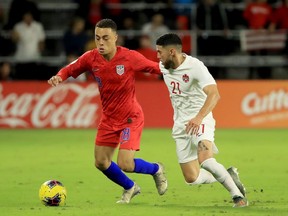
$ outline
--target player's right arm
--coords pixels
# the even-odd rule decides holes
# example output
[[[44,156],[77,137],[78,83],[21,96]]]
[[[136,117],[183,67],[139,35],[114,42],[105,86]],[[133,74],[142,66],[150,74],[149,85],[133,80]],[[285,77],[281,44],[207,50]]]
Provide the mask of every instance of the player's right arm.
[[[194,61],[194,78],[198,80],[199,84],[203,91],[206,95],[206,98],[204,103],[196,116],[191,119],[186,125],[186,132],[188,133],[195,134],[197,133],[202,122],[205,117],[211,112],[212,112],[218,102],[220,98],[220,96],[215,79],[212,76],[209,72],[207,67],[202,62],[198,60]]]
[[[147,73],[162,75],[159,68],[159,63],[157,62],[152,61],[148,59],[138,52],[133,50],[130,50],[129,57],[130,60],[134,70],[136,71],[143,72],[149,72]]]
[[[56,86],[70,77],[76,78],[81,74],[85,72],[90,70],[91,68],[89,61],[91,59],[91,55],[93,55],[92,51],[89,51],[85,53],[76,60],[67,65],[61,69],[60,70],[56,75],[51,77],[48,81],[48,85],[49,84],[52,86]]]

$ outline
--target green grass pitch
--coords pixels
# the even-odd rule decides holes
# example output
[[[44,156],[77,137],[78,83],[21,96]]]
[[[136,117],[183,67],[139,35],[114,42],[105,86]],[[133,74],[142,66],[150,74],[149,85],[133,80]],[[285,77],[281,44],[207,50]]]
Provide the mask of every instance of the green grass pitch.
[[[140,157],[149,161],[161,161],[165,164],[169,187],[167,193],[163,196],[158,195],[151,176],[136,174],[127,174],[141,186],[141,194],[135,197],[129,205],[116,204],[122,193],[122,189],[108,180],[105,176],[94,167],[93,150],[96,131],[91,129],[73,130],[64,129],[38,130],[8,130],[0,129],[0,216],[44,216],[48,215],[67,216],[135,216],[139,215],[162,216],[178,216],[199,215],[213,216],[254,215],[269,216],[288,215],[288,169],[287,165],[288,139],[287,129],[250,130],[246,129],[236,130],[216,129],[216,143],[220,151],[216,158],[227,168],[231,165],[238,167],[241,179],[246,186],[247,196],[251,205],[247,208],[237,209],[233,208],[229,193],[218,183],[198,186],[188,186],[184,181],[176,158],[174,142],[171,137],[171,129],[145,129],[142,136],[141,151],[137,153],[135,157]],[[46,207],[41,204],[38,197],[38,191],[42,183],[50,179],[56,179],[62,182],[67,188],[67,205],[63,207]]]

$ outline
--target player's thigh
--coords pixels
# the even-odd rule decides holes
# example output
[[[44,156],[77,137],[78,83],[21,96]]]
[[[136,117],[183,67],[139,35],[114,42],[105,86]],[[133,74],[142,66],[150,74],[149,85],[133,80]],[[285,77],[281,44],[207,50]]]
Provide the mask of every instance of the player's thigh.
[[[99,127],[97,131],[97,136],[96,136],[94,152],[95,162],[95,166],[101,170],[106,169],[110,166],[115,150],[118,146],[119,143],[120,131],[116,131],[111,128],[106,127],[108,128]]]
[[[203,121],[196,136],[193,136],[193,143],[196,143],[197,145],[198,159],[200,164],[207,159],[213,157],[214,154],[218,153],[218,151],[217,147],[214,142],[215,125],[215,121],[212,117],[208,117],[203,120]]]
[[[213,157],[213,145],[215,144],[208,140],[202,140],[200,141],[199,141],[197,150],[198,154],[198,159],[200,164],[206,160]]]
[[[183,164],[194,160],[197,159],[197,146],[193,143],[190,135],[184,134],[182,135],[173,137],[176,145],[176,152],[179,164]]]
[[[130,124],[127,124],[125,128],[121,131],[120,136],[120,144],[119,149],[121,150],[123,149],[128,150],[139,151],[140,149],[140,143],[143,129],[144,125],[144,121],[141,119],[138,121],[136,121]]]
[[[197,159],[190,161],[186,163],[180,163],[180,168],[181,166],[182,173],[186,182],[189,183],[195,182],[197,178],[198,178],[200,170],[199,163]]]
[[[96,135],[95,145],[100,146],[105,146],[115,148],[117,148],[119,143],[120,135],[121,131],[120,130],[116,130],[111,127],[112,128],[106,127],[99,127],[97,131],[97,137]]]
[[[139,150],[140,150],[140,144],[144,123],[141,119],[140,121],[127,125],[128,127],[124,128],[121,133],[120,136],[120,144],[117,161],[119,167],[123,170],[127,172],[133,172],[135,167],[134,160],[135,152]]]
[[[215,128],[215,120],[211,117],[210,116],[205,118],[204,119],[198,130],[197,135],[193,135],[192,140],[193,138],[193,143],[198,143],[203,140],[207,140],[213,142],[214,142]]]

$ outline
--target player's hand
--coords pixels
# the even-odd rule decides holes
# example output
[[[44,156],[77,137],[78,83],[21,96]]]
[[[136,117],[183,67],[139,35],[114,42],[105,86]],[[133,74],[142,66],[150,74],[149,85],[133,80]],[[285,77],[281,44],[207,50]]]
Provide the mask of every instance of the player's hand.
[[[198,132],[200,126],[202,122],[202,118],[201,118],[197,116],[196,117],[191,119],[185,126],[186,126],[186,130],[185,128],[186,133],[192,135],[196,135]]]
[[[48,84],[50,84],[52,86],[56,86],[62,82],[62,78],[59,76],[57,75],[52,77],[48,80]]]

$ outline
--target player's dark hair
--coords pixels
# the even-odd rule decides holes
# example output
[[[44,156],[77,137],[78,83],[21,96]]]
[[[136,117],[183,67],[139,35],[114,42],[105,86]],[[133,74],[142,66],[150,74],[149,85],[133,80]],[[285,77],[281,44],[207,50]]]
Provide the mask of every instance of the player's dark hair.
[[[110,28],[114,31],[117,31],[117,24],[111,19],[104,19],[100,20],[100,21],[96,23],[96,27],[101,28]]]
[[[158,38],[156,42],[156,45],[162,46],[164,47],[170,45],[174,45],[182,47],[182,42],[180,38],[177,34],[172,33],[169,33],[165,34]]]

